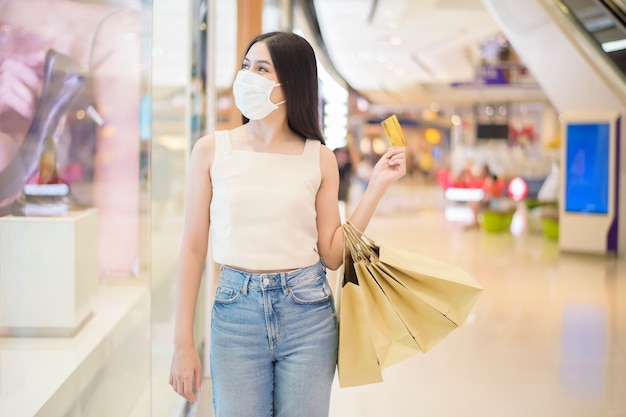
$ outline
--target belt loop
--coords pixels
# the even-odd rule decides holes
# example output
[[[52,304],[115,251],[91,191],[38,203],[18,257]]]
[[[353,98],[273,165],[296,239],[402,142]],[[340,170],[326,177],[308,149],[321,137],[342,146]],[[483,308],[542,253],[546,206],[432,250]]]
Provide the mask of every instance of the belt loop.
[[[280,272],[280,277],[281,285],[283,292],[284,295],[287,295],[288,291],[288,289],[286,279],[287,273],[283,272],[281,274]]]
[[[248,289],[251,277],[251,273],[250,275],[249,273],[245,275],[246,277],[243,284],[242,289],[243,295],[247,295],[248,293]]]

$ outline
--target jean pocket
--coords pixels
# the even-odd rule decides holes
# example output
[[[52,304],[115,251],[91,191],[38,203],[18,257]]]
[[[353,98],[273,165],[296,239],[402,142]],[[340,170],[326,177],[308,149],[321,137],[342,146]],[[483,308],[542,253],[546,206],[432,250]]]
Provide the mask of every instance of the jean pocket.
[[[288,294],[291,299],[298,304],[319,304],[331,300],[332,296],[332,292],[326,279],[322,278],[314,280],[300,283],[292,287],[288,287]]]
[[[221,304],[230,304],[236,302],[240,298],[241,294],[241,287],[233,287],[227,286],[219,283],[216,289],[214,302]]]

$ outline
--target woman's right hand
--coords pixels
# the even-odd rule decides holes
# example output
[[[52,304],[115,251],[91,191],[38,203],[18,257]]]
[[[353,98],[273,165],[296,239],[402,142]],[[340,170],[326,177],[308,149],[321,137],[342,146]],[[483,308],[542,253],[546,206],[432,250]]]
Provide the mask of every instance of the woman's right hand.
[[[202,368],[197,351],[193,345],[181,347],[176,347],[172,361],[170,373],[169,382],[175,391],[189,402],[193,402],[197,401],[196,392],[200,391],[202,379]]]

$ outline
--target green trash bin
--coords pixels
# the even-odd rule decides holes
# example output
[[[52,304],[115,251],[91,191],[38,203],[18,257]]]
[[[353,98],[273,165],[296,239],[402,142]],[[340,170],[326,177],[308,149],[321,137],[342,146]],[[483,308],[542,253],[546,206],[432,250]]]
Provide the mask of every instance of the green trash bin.
[[[558,240],[559,234],[559,226],[558,221],[552,218],[544,217],[542,220],[542,227],[543,235],[547,238],[553,240]]]
[[[506,231],[510,228],[512,221],[514,212],[510,211],[505,212],[501,211],[493,210],[487,210],[482,213],[483,223],[482,221],[482,226],[485,231],[489,233],[498,233]]]

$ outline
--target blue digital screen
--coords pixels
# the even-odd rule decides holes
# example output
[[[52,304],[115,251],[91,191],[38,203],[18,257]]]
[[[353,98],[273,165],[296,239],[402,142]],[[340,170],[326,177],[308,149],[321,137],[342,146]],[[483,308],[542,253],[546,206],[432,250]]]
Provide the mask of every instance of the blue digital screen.
[[[609,205],[609,153],[610,127],[609,123],[585,123],[583,124],[568,124],[567,129],[565,180],[565,211],[570,212],[607,214]]]

